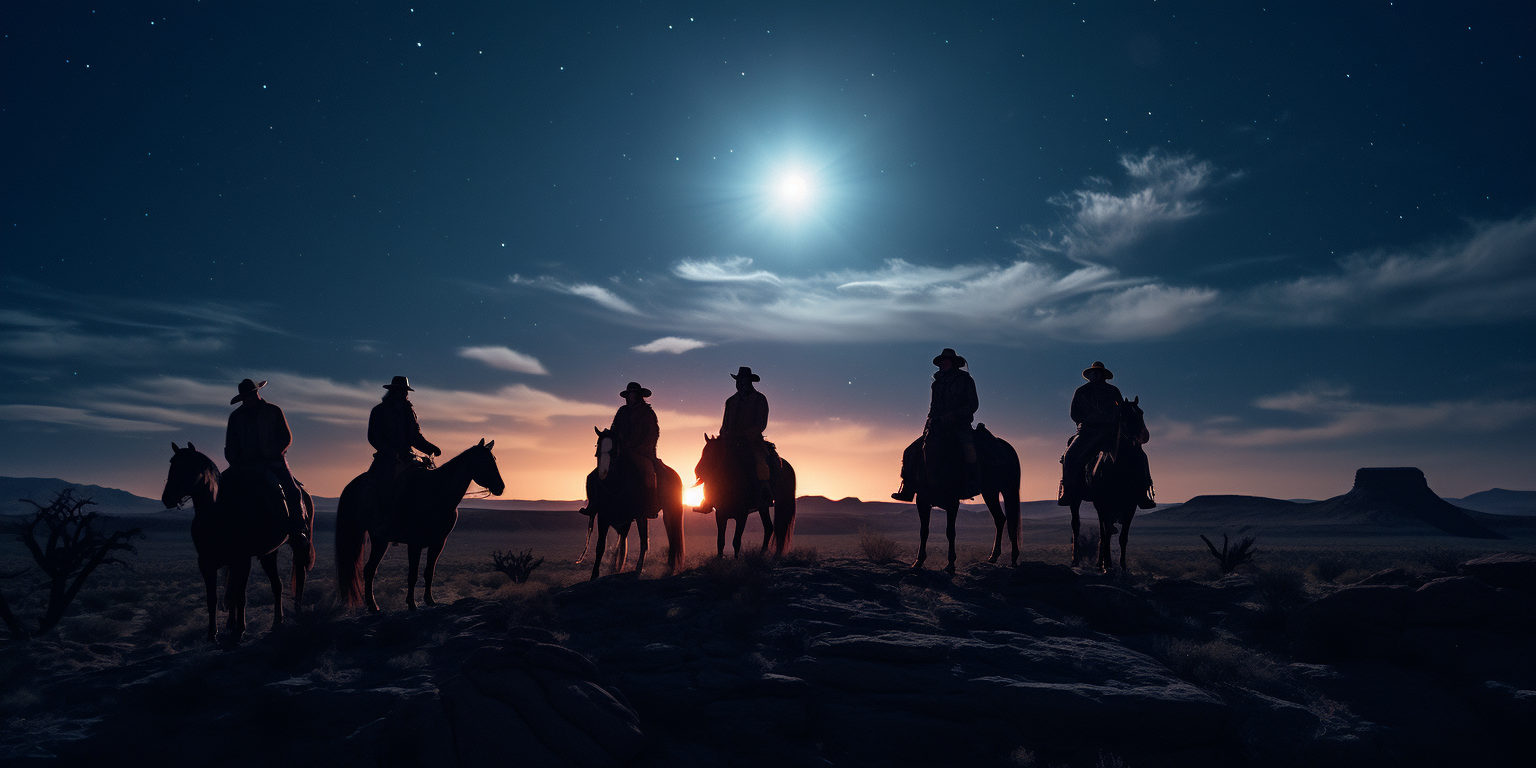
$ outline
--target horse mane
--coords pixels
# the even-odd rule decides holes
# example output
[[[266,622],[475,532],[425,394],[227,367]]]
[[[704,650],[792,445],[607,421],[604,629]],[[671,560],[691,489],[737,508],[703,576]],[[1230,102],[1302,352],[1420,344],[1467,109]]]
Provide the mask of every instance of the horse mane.
[[[438,469],[447,469],[450,465],[454,465],[463,461],[467,461],[466,456],[472,451],[479,449],[485,449],[485,445],[473,445],[463,451],[451,459],[448,460],[439,465]]]

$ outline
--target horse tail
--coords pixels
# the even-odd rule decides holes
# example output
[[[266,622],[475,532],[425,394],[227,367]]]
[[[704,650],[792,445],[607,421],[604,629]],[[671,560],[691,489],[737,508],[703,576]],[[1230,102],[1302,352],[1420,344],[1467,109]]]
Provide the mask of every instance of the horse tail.
[[[296,549],[293,557],[294,579],[296,589],[303,572],[307,572],[314,567],[316,560],[316,555],[314,542],[315,510],[313,499],[309,493],[301,488],[302,505],[306,516],[306,526],[305,535],[308,541],[308,545],[304,547],[302,552]]]
[[[662,500],[662,514],[669,547],[667,570],[669,574],[676,573],[686,561],[684,538],[684,505],[682,501],[682,481],[677,472],[663,464],[662,471],[658,475],[658,494]]]
[[[778,480],[778,487],[774,489],[774,547],[777,555],[782,555],[791,547],[796,510],[796,476],[791,463],[782,460]]]
[[[362,582],[363,552],[366,530],[363,518],[362,489],[360,484],[365,476],[360,476],[346,486],[338,500],[335,545],[338,589],[345,605],[351,607],[362,603]]]
[[[591,539],[594,528],[597,515],[595,510],[589,517],[589,524],[582,552],[575,563],[579,565],[584,561],[591,543]]]
[[[1008,443],[1000,438],[995,438],[1000,450],[999,472],[1001,483],[1001,494],[1011,542],[1017,548],[1020,537],[1021,513],[1020,503],[1022,475],[1020,459],[1015,449]]]

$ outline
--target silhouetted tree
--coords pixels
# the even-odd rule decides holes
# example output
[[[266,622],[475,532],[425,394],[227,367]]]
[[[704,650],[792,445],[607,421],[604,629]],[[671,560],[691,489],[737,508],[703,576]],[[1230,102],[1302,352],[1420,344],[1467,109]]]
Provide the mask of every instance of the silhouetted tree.
[[[4,620],[13,640],[44,634],[55,627],[92,572],[102,564],[115,563],[130,567],[126,562],[114,556],[115,552],[137,552],[130,540],[143,537],[141,530],[117,531],[107,536],[95,529],[98,513],[84,509],[95,502],[77,495],[73,489],[67,488],[60,491],[52,503],[46,507],[28,499],[21,499],[38,509],[29,521],[12,526],[18,541],[25,545],[47,578],[48,602],[35,633],[29,633],[0,596],[0,619]],[[14,579],[21,572],[5,575]]]

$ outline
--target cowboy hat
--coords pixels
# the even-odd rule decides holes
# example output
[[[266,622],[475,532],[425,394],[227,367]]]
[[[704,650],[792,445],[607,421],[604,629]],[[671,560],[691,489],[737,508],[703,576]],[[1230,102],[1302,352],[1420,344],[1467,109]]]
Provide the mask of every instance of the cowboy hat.
[[[749,366],[741,366],[737,374],[730,374],[733,379],[739,380],[744,377],[749,377],[748,380],[752,382],[762,381],[760,377],[752,372]]]
[[[952,366],[956,368],[964,367],[967,364],[965,358],[958,356],[953,348],[944,348],[940,355],[935,357],[932,362],[935,366],[939,365],[940,360],[947,358],[951,360]]]
[[[637,382],[629,382],[627,386],[626,390],[620,392],[621,397],[626,397],[631,393],[636,393],[643,398],[650,397],[652,394],[651,390],[644,388]]]
[[[1113,374],[1099,361],[1095,361],[1090,367],[1085,369],[1082,373],[1083,378],[1088,379],[1090,371],[1101,371],[1104,375],[1105,379],[1113,379]]]
[[[408,378],[405,376],[394,376],[390,384],[382,385],[383,388],[390,389],[402,389],[406,391],[415,391],[408,383]]]
[[[259,383],[254,382],[248,378],[242,380],[238,386],[239,393],[235,397],[231,399],[230,404],[234,404],[243,401],[268,383],[264,380]]]

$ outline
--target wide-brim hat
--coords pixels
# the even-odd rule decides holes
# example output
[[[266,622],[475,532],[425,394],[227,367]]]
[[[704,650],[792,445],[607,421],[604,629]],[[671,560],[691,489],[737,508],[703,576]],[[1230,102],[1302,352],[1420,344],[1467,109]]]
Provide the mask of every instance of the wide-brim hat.
[[[650,397],[652,394],[651,390],[643,387],[638,382],[629,382],[625,390],[620,392],[621,397],[626,397],[632,393],[636,393],[643,398]]]
[[[947,358],[952,361],[952,366],[956,368],[964,367],[966,364],[966,359],[960,356],[951,348],[944,348],[940,355],[935,357],[932,362],[935,366],[939,365],[940,361]]]
[[[1105,380],[1113,378],[1113,374],[1105,367],[1103,363],[1099,361],[1095,361],[1091,366],[1083,370],[1082,374],[1083,378],[1088,379],[1090,371],[1099,371],[1105,374]]]
[[[383,388],[392,390],[397,389],[402,389],[406,391],[415,391],[408,383],[408,377],[404,376],[394,376],[390,384],[382,385]]]
[[[264,380],[257,383],[248,378],[242,380],[238,386],[238,394],[230,400],[230,404],[235,404],[241,402],[268,383]]]
[[[760,377],[752,372],[749,366],[741,366],[737,374],[730,374],[733,379],[739,380],[746,377],[749,382],[756,382],[761,381]]]

